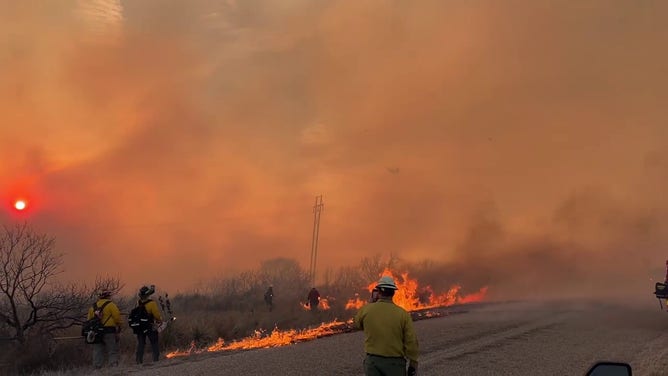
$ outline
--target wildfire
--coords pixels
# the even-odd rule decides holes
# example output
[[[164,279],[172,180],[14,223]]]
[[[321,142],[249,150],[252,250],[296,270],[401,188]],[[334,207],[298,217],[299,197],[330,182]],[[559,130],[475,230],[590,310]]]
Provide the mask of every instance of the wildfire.
[[[352,328],[352,319],[345,321],[336,320],[326,323],[322,323],[319,327],[300,330],[293,329],[287,330],[280,330],[276,327],[268,336],[265,330],[256,330],[253,335],[247,337],[240,340],[227,343],[221,338],[213,345],[203,348],[196,348],[194,341],[188,350],[178,350],[168,353],[165,357],[170,358],[208,352],[214,352],[263,348],[277,347],[289,345],[351,330]]]
[[[330,310],[331,308],[328,298],[321,298],[318,306],[318,310]],[[309,307],[308,303],[303,302],[299,302],[300,306],[305,310],[310,311],[310,307]]]
[[[193,341],[187,350],[178,350],[168,353],[166,357],[171,358],[204,353],[276,347],[289,345],[322,337],[353,330],[353,318],[346,321],[335,320],[321,325],[315,328],[281,330],[276,327],[271,332],[261,329],[255,331],[252,335],[245,338],[227,343],[221,337],[215,343],[206,347],[198,348]],[[394,303],[411,312],[412,320],[417,320],[440,316],[444,313],[428,310],[432,308],[444,307],[456,304],[462,304],[476,302],[483,300],[487,292],[487,287],[481,288],[478,292],[467,295],[461,295],[461,286],[455,285],[443,294],[436,294],[429,285],[420,289],[417,280],[408,277],[408,273],[402,273],[398,279],[391,270],[387,269],[381,275],[392,277],[397,285],[398,289],[393,299]],[[348,301],[345,307],[347,309],[358,309],[368,302],[361,300],[359,294],[355,294],[355,298]],[[329,297],[320,299],[319,310],[330,310]],[[371,292],[377,283],[373,282],[367,287]],[[299,303],[306,310],[310,309],[306,303]]]
[[[359,298],[359,294],[354,294],[357,296],[353,299],[350,299],[346,304],[345,308],[346,310],[357,309],[361,308],[365,303],[366,305],[366,301],[362,300]]]
[[[380,276],[388,276],[392,277],[397,285],[398,289],[393,298],[393,302],[408,311],[412,311],[467,303],[477,302],[483,300],[487,292],[487,287],[483,287],[476,293],[465,295],[460,295],[461,286],[457,285],[453,286],[446,292],[440,295],[435,293],[429,285],[420,289],[417,280],[409,278],[408,273],[402,273],[400,277],[396,277],[390,269],[385,269]],[[346,309],[360,309],[366,302],[357,297],[348,301],[346,305]],[[376,281],[367,286],[368,291],[372,291],[376,284]]]
[[[331,309],[330,305],[329,304],[328,298],[324,298],[320,300],[320,305],[319,309],[323,310],[327,310]]]

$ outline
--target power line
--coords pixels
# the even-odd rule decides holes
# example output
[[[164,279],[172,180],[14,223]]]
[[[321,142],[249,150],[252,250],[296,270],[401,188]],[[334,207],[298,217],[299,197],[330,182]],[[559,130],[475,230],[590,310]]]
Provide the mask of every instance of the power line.
[[[322,212],[324,205],[322,195],[315,197],[315,203],[313,208],[314,216],[314,221],[312,239],[311,253],[311,257],[309,273],[309,277],[312,286],[315,286],[316,271],[317,259],[317,255],[319,232],[321,212]]]

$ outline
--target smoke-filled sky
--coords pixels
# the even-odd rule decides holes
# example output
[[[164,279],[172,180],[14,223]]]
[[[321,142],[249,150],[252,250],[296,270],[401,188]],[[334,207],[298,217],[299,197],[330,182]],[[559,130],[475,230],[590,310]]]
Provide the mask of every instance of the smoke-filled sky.
[[[149,282],[184,291],[198,281],[259,265],[260,261],[279,256],[295,257],[308,268],[315,195],[323,194],[325,206],[321,221],[319,269],[357,263],[362,256],[392,253],[413,262],[427,258],[450,263],[450,274],[467,283],[513,288],[542,280],[554,285],[588,276],[632,279],[642,285],[663,277],[663,263],[668,254],[668,93],[668,26],[666,1],[404,1],[222,0],[74,1],[6,1],[0,1],[0,197],[4,205],[0,219],[5,224],[24,220],[57,238],[58,251],[65,252],[65,276],[88,281],[101,274],[117,275],[130,286]],[[18,196],[28,199],[28,211],[19,215],[10,206]]]

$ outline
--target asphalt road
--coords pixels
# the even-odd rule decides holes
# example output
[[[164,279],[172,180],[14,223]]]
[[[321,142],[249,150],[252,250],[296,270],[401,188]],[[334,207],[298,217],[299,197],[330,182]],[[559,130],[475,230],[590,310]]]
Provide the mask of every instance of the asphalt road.
[[[638,306],[625,306],[579,301],[581,302],[519,303],[486,304],[450,310],[452,314],[415,323],[421,349],[419,375],[584,375],[589,366],[599,360],[630,362],[634,370],[634,375],[668,375],[668,313],[659,311],[652,301]],[[137,366],[101,372],[107,374],[158,375],[249,375],[258,376],[281,375],[362,375],[363,347],[363,333],[355,332],[328,337],[284,347],[237,352],[200,355],[166,360],[154,365]]]

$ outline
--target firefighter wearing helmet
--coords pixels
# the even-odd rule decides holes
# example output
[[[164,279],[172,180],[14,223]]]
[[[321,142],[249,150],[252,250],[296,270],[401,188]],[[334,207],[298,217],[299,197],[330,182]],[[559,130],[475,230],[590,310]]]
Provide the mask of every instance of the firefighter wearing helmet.
[[[88,309],[87,320],[97,317],[102,326],[100,341],[91,341],[93,349],[93,367],[96,369],[102,368],[105,362],[105,355],[108,359],[109,366],[116,367],[119,363],[119,346],[122,321],[120,311],[117,305],[111,299],[113,292],[109,289],[104,288],[97,291],[97,301]]]
[[[138,329],[135,333],[137,338],[136,359],[136,364],[143,364],[145,348],[147,337],[150,342],[153,362],[157,362],[160,358],[159,343],[159,336],[157,328],[162,321],[162,317],[160,311],[156,302],[149,297],[155,293],[155,285],[141,286],[138,292],[138,299],[136,307],[131,313],[131,317],[134,311],[138,312],[138,315],[146,315],[139,321],[145,321],[145,326]]]
[[[380,297],[376,302],[365,305],[359,310],[354,319],[355,326],[364,331],[365,337],[364,347],[367,356],[364,361],[365,375],[407,375],[411,376],[417,374],[419,348],[411,317],[407,311],[393,303],[393,297],[397,287],[393,279],[388,276],[382,276],[376,286]]]

